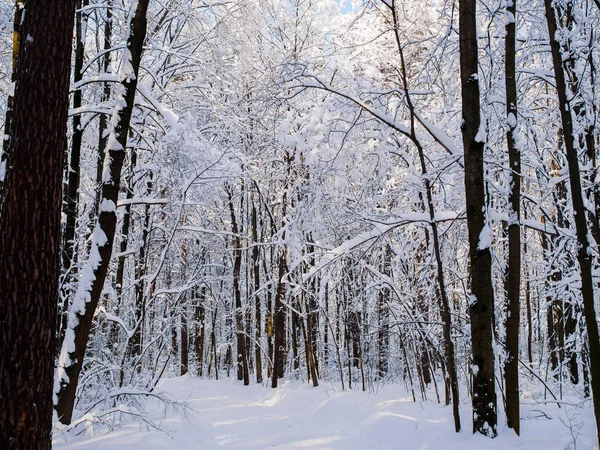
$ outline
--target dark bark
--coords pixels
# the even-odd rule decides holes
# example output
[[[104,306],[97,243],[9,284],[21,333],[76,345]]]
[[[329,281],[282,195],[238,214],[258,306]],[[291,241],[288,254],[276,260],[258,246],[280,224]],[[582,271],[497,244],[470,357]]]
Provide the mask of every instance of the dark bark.
[[[531,296],[531,285],[528,274],[529,265],[527,264],[524,269],[524,271],[527,275],[525,286],[526,317],[527,319],[527,354],[530,367],[533,363],[532,347],[533,343],[533,316]],[[528,249],[527,238],[526,232],[524,229],[523,250],[523,256],[527,262]],[[524,210],[524,218],[527,219],[527,210]]]
[[[319,342],[319,330],[318,326],[319,320],[319,312],[317,287],[319,283],[318,277],[313,276],[309,284],[307,308],[306,324],[308,336],[308,343],[310,347],[308,350],[310,354],[309,356],[315,372],[318,378],[319,370],[318,352]],[[315,250],[315,246],[312,244],[312,234],[307,235],[307,241],[311,243],[307,245],[306,251],[310,255],[310,265],[311,267],[315,265],[315,260],[314,256]]]
[[[329,285],[327,281],[325,281],[324,303],[325,317],[323,328],[323,364],[324,366],[322,374],[325,378],[327,368],[329,365],[329,301]]]
[[[281,248],[278,260],[278,280],[274,306],[273,324],[274,344],[274,351],[272,381],[272,387],[276,389],[278,378],[284,377],[284,363],[286,348],[285,330],[286,312],[286,308],[283,302],[286,290],[283,281],[286,271],[286,252]]]
[[[127,255],[129,234],[131,226],[131,204],[126,204],[121,226],[119,253],[118,263],[115,280],[115,288],[117,300],[119,303],[122,292],[125,269],[125,263]],[[137,164],[137,152],[132,148],[129,171],[129,175],[127,179],[127,188],[126,199],[131,200],[134,195],[134,180],[135,168]]]
[[[377,366],[379,379],[383,379],[387,375],[388,369],[389,337],[389,319],[390,295],[391,291],[389,286],[385,285],[380,288],[378,295],[378,359]],[[383,252],[383,258],[381,270],[384,275],[391,278],[391,257],[392,253],[389,245],[385,245]]]
[[[573,127],[571,107],[567,91],[567,86],[564,74],[561,45],[556,39],[557,33],[557,26],[556,13],[551,0],[545,0],[546,17],[552,54],[553,65],[560,110],[562,127],[564,135],[564,143],[568,165],[569,179],[578,247],[577,256],[581,274],[581,291],[583,302],[583,309],[587,331],[590,368],[590,383],[592,388],[594,412],[596,417],[597,435],[600,439],[600,340],[594,302],[594,292],[592,276],[592,259],[590,246],[587,233],[588,229],[582,191],[581,177]]]
[[[134,317],[136,321],[134,326],[133,333],[128,343],[128,350],[131,356],[140,356],[142,353],[142,337],[145,320],[147,295],[146,294],[146,286],[147,258],[150,230],[150,222],[151,218],[150,205],[146,204],[144,210],[144,221],[142,227],[142,237],[138,253],[135,272],[136,279],[135,286],[135,302]],[[150,173],[147,194],[150,194],[153,185]],[[167,283],[170,283],[170,275],[167,275]],[[138,371],[142,368],[138,366]]]
[[[298,347],[298,343],[299,325],[300,319],[297,313],[292,310],[291,315],[291,337],[292,359],[294,373],[297,373],[300,365],[300,357]],[[295,310],[299,309],[298,308],[297,300],[293,306]]]
[[[256,378],[257,383],[262,383],[263,376],[262,373],[262,360],[260,344],[261,344],[261,328],[262,324],[261,311],[261,296],[259,295],[260,289],[260,265],[259,258],[258,235],[257,211],[253,200],[252,203],[251,223],[252,231],[252,240],[254,245],[252,249],[252,270],[254,285],[255,319],[255,341],[256,339],[255,352]]]
[[[105,114],[101,114],[99,118],[99,127],[98,134],[99,138],[96,171],[96,183],[101,186],[102,180],[102,176],[106,147],[108,140],[108,126],[109,116]],[[104,54],[102,58],[102,66],[104,73],[108,73],[111,63],[111,58],[112,22],[112,6],[113,0],[107,0],[106,9],[106,15],[104,27],[104,37],[103,48]],[[104,82],[103,87],[101,100],[104,104],[110,100],[111,91],[110,82]],[[100,196],[101,192],[99,188],[96,193],[96,199],[95,203],[97,208],[100,201]]]
[[[461,430],[459,411],[459,395],[458,382],[454,352],[454,345],[451,335],[452,326],[450,308],[444,278],[444,270],[437,224],[435,220],[435,208],[432,191],[432,185],[428,174],[423,146],[417,137],[415,128],[416,122],[415,110],[409,90],[408,78],[403,47],[401,43],[399,31],[399,23],[395,1],[392,0],[391,7],[396,42],[399,54],[401,67],[401,77],[407,105],[410,112],[410,138],[417,149],[425,190],[427,205],[423,204],[429,215],[433,241],[433,248],[437,266],[436,277],[439,297],[441,318],[444,325],[444,347],[448,378],[445,383],[450,389],[452,396],[454,425],[456,433]],[[429,232],[426,230],[426,241],[429,245]],[[423,372],[429,378],[429,372],[426,368]],[[475,74],[478,68],[475,63]],[[420,194],[421,204],[423,199]],[[448,394],[446,398],[448,404]],[[461,55],[463,50],[461,46]]]
[[[231,219],[232,232],[234,236],[233,251],[234,256],[233,279],[233,284],[235,307],[236,337],[237,351],[237,374],[238,380],[243,380],[245,386],[249,384],[249,376],[248,363],[246,349],[246,338],[244,332],[244,324],[241,297],[240,279],[242,256],[241,241],[234,208],[231,189],[227,189]]]
[[[462,104],[462,130],[464,153],[466,206],[469,245],[471,293],[469,304],[469,312],[471,324],[472,359],[473,369],[473,431],[492,437],[497,436],[497,409],[496,402],[493,340],[493,317],[494,299],[491,268],[492,261],[490,249],[486,242],[490,237],[481,235],[486,233],[486,210],[484,172],[484,145],[485,137],[481,134],[480,97],[478,74],[478,56],[476,10],[476,0],[459,0],[460,60]]]
[[[83,132],[81,121],[81,114],[74,114],[72,121],[73,131],[69,164],[67,168],[67,188],[65,194],[65,211],[66,220],[63,238],[62,265],[63,272],[68,272],[75,257],[75,231],[78,208],[78,196],[80,180],[80,162]],[[77,0],[76,28],[75,37],[76,46],[73,73],[73,79],[74,83],[81,81],[84,60],[85,40],[84,32],[86,28],[87,17],[81,12],[81,8],[87,6],[89,0]],[[73,94],[73,109],[81,108],[82,103],[82,89],[76,89]]]
[[[56,299],[60,269],[60,218],[62,194],[62,173],[67,145],[67,125],[69,84],[75,1],[47,2],[28,0],[22,15],[21,32],[27,38],[19,48],[14,77],[15,87],[7,146],[10,163],[7,168],[0,209],[0,341],[0,446],[7,449],[51,449],[52,399],[57,306]]]
[[[200,297],[197,301],[195,319],[196,325],[195,351],[197,371],[198,376],[202,376],[203,372],[205,332],[205,312],[206,290],[206,286],[202,286],[201,290]]]
[[[272,389],[277,387],[278,378],[283,378],[284,374],[286,346],[285,331],[285,326],[287,311],[284,300],[286,289],[284,282],[284,277],[287,271],[287,249],[285,244],[279,250],[278,261],[277,288],[275,297],[273,318],[274,326],[274,351],[272,381]],[[282,232],[281,240],[285,243],[286,236],[286,214],[289,183],[286,182],[282,198],[282,222],[281,226]],[[287,167],[287,175],[289,180],[293,156],[286,154],[285,160]]]
[[[127,45],[134,74],[123,74],[122,85],[124,90],[122,107],[115,110],[116,125],[108,144],[108,155],[109,165],[106,169],[102,185],[102,201],[96,226],[96,248],[92,248],[92,252],[97,252],[97,263],[90,267],[93,274],[93,281],[87,290],[79,301],[89,294],[89,300],[74,313],[77,324],[69,324],[74,335],[74,351],[69,351],[63,346],[63,351],[68,354],[59,370],[60,377],[63,371],[67,378],[63,377],[59,383],[57,410],[60,422],[69,425],[72,417],[79,375],[82,365],[94,314],[104,285],[113,247],[117,217],[116,212],[122,167],[124,159],[130,122],[134,104],[140,64],[146,32],[146,14],[149,0],[140,0],[130,24]]]
[[[505,50],[505,74],[507,123],[509,128],[506,135],[511,177],[511,186],[509,196],[508,244],[508,255],[506,281],[507,291],[506,348],[507,355],[504,370],[505,380],[507,425],[514,430],[516,434],[520,435],[519,381],[518,372],[520,313],[521,253],[520,200],[521,178],[521,159],[516,137],[516,129],[518,117],[517,102],[516,69],[516,41],[515,37],[516,19],[516,0],[507,3],[506,11],[508,16],[506,27]]]
[[[180,315],[181,329],[181,349],[180,372],[181,376],[185,375],[188,371],[189,358],[188,347],[188,335],[187,316],[187,312],[184,307],[184,312]]]

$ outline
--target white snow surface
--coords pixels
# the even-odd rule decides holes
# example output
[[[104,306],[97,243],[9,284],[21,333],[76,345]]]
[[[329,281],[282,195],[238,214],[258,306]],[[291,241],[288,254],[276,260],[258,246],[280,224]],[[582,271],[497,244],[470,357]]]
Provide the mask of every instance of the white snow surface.
[[[299,381],[282,381],[278,389],[255,384],[246,387],[238,382],[229,380],[213,381],[186,376],[161,381],[156,391],[175,400],[185,401],[191,409],[187,414],[169,411],[165,414],[156,400],[149,400],[146,407],[148,416],[162,431],[130,421],[115,425],[111,432],[105,425],[88,426],[86,434],[80,427],[67,434],[56,434],[52,443],[55,450],[95,449],[102,450],[125,448],[129,450],[180,449],[374,449],[432,450],[528,449],[561,450],[574,447],[571,431],[575,431],[577,450],[596,448],[593,414],[588,401],[583,408],[564,405],[560,409],[554,404],[539,404],[531,400],[521,406],[521,437],[517,436],[506,427],[504,414],[499,415],[499,435],[494,440],[471,432],[471,411],[468,397],[463,394],[461,412],[463,431],[454,433],[451,409],[431,400],[414,402],[403,385],[388,385],[363,392],[357,389],[342,391],[338,385],[326,383],[316,388]],[[579,425],[577,430],[569,429],[569,423]]]

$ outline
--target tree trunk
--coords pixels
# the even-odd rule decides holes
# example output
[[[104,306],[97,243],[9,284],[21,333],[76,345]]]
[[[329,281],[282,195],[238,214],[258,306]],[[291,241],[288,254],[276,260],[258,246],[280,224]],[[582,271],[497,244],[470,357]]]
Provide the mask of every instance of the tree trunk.
[[[592,394],[597,430],[597,437],[600,438],[600,342],[597,319],[594,303],[594,293],[592,275],[592,259],[587,230],[586,212],[583,200],[581,179],[572,118],[570,102],[568,98],[567,89],[563,66],[561,45],[557,40],[557,26],[556,13],[551,0],[545,0],[546,16],[548,26],[556,85],[560,109],[566,155],[568,164],[569,178],[578,245],[577,257],[581,272],[583,307],[587,330]]]
[[[75,232],[78,204],[78,195],[80,180],[80,161],[83,131],[81,124],[81,114],[77,113],[73,115],[72,123],[73,133],[69,165],[67,169],[67,189],[65,193],[65,230],[63,236],[62,267],[64,273],[68,272],[75,256]],[[85,46],[85,34],[87,18],[80,10],[88,4],[89,0],[77,0],[76,28],[75,39],[76,44],[73,77],[74,84],[81,81]],[[82,89],[76,89],[73,94],[73,109],[81,108],[82,103]]]
[[[188,371],[189,360],[188,347],[188,336],[187,315],[187,311],[185,307],[182,314],[180,314],[181,330],[181,350],[180,373],[181,376],[185,375]]]
[[[254,285],[255,317],[255,338],[256,342],[255,349],[256,381],[258,383],[262,383],[263,378],[262,371],[261,338],[261,328],[262,324],[261,311],[261,298],[259,294],[260,288],[260,267],[259,258],[258,235],[257,213],[254,201],[252,201],[251,225],[252,227],[252,240],[254,245],[252,249],[252,270]]]
[[[18,49],[18,61],[14,73],[15,87],[7,147],[8,162],[0,207],[0,313],[2,323],[0,330],[0,378],[2,385],[0,399],[0,433],[3,449],[51,449],[53,372],[55,351],[58,283],[60,268],[60,234],[62,175],[67,144],[68,97],[75,1],[47,2],[27,0],[20,23],[21,31],[27,38]]]
[[[127,45],[128,51],[124,53],[129,60],[129,64],[123,64],[121,79],[123,90],[122,102],[117,102],[113,119],[115,126],[110,135],[107,146],[108,151],[106,169],[103,176],[102,191],[102,201],[99,207],[99,213],[92,240],[92,245],[89,258],[83,274],[69,314],[69,321],[59,360],[58,375],[57,410],[60,422],[67,425],[71,422],[79,376],[81,370],[93,318],[104,284],[112,252],[117,218],[116,207],[120,185],[121,171],[124,159],[130,122],[134,104],[140,64],[146,32],[146,14],[149,0],[138,0],[135,12],[131,17]],[[130,74],[127,68],[131,68],[134,72]]]
[[[234,257],[233,280],[233,286],[235,301],[236,340],[237,348],[237,368],[238,380],[243,380],[244,385],[249,385],[249,376],[248,363],[246,349],[246,340],[244,332],[244,324],[241,297],[240,278],[242,257],[241,240],[239,236],[239,232],[234,209],[232,193],[229,187],[227,190],[231,220],[232,233],[234,234],[234,240],[233,249]]]
[[[203,364],[205,333],[205,312],[206,290],[206,286],[202,286],[200,297],[197,301],[195,318],[196,322],[195,352],[196,357],[197,375],[201,377],[203,374]]]
[[[469,302],[469,312],[471,323],[472,360],[473,368],[473,431],[492,437],[497,436],[497,408],[496,403],[493,340],[493,320],[494,298],[491,268],[492,261],[490,248],[492,231],[490,226],[486,224],[486,212],[484,172],[484,154],[485,130],[481,128],[480,105],[480,95],[478,77],[478,56],[476,10],[476,0],[459,0],[460,60],[463,123],[461,127],[463,139],[464,155],[466,208],[469,243],[471,294]]]
[[[517,102],[516,69],[516,43],[515,39],[516,17],[516,0],[507,3],[506,11],[507,17],[505,45],[505,71],[507,123],[509,128],[506,135],[511,177],[509,199],[508,242],[508,254],[506,284],[507,288],[506,347],[507,354],[504,370],[505,380],[507,425],[519,435],[520,431],[519,385],[518,372],[520,315],[521,254],[520,200],[521,178],[521,166],[520,149],[517,144],[516,131],[518,117]]]
[[[98,141],[98,150],[96,170],[96,183],[101,186],[102,180],[103,167],[104,163],[106,147],[108,142],[108,124],[109,118],[107,114],[100,114],[99,120]],[[104,37],[103,48],[104,54],[102,58],[102,66],[104,73],[108,73],[111,63],[111,53],[112,27],[112,8],[113,0],[106,0],[106,15],[104,27]],[[101,98],[101,102],[105,103],[110,100],[111,92],[111,84],[108,82],[104,82]],[[98,188],[96,195],[95,204],[97,209],[100,202],[100,196],[101,192]]]
[[[389,318],[390,296],[391,291],[389,286],[384,286],[379,289],[378,296],[378,360],[377,364],[378,376],[380,380],[384,379],[388,371],[389,336]],[[383,251],[382,273],[388,277],[391,277],[391,257],[392,253],[389,245],[385,245]]]
[[[283,378],[284,374],[286,345],[285,333],[286,311],[286,307],[284,304],[284,298],[286,290],[284,279],[287,269],[287,250],[285,241],[286,239],[286,210],[289,184],[286,182],[282,198],[282,233],[281,240],[283,244],[279,250],[277,286],[274,305],[274,351],[272,381],[272,388],[276,388],[278,383],[278,378]],[[287,174],[289,180],[293,156],[286,154],[285,160],[287,167]]]

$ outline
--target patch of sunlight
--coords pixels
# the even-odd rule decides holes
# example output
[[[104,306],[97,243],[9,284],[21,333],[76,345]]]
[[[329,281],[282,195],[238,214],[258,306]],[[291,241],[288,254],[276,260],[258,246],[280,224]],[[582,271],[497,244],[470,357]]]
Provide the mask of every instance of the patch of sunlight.
[[[317,448],[321,449],[325,449],[328,447],[322,447],[325,445],[331,444],[342,439],[338,436],[329,436],[327,437],[322,437],[287,443],[285,448],[308,448],[312,449]]]
[[[408,398],[404,398],[400,399],[397,399],[389,400],[378,403],[373,406],[376,408],[386,408],[395,404],[402,403],[413,403],[412,399]]]
[[[281,415],[272,415],[267,417],[263,416],[246,417],[238,419],[229,420],[221,421],[217,421],[212,424],[213,427],[233,425],[241,423],[256,421],[260,421],[276,419],[279,420],[287,419],[287,416]]]

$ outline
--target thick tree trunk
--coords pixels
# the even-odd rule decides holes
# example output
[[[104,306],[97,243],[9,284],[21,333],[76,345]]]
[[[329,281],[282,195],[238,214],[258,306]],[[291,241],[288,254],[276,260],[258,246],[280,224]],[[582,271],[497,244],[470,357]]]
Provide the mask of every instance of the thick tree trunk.
[[[122,101],[117,103],[113,119],[116,125],[109,138],[107,146],[108,152],[102,187],[102,199],[99,209],[98,220],[95,227],[90,255],[69,315],[69,321],[60,357],[57,378],[57,410],[60,421],[65,424],[71,423],[77,386],[95,310],[102,292],[112,252],[116,225],[116,207],[120,185],[121,171],[124,159],[130,122],[134,104],[140,64],[146,32],[146,14],[149,0],[138,0],[135,12],[131,17],[130,28],[125,57],[129,59],[129,64],[123,64],[121,82],[124,90]]]
[[[0,367],[0,445],[7,449],[51,449],[53,371],[55,350],[58,279],[60,271],[60,224],[62,177],[66,148],[69,83],[75,1],[48,2],[27,0],[20,24],[21,30],[26,39],[18,50],[18,62],[14,73],[15,87],[7,146],[9,162],[4,180],[0,212]]]
[[[588,238],[588,229],[582,191],[581,178],[572,119],[571,106],[568,98],[566,81],[564,74],[561,45],[557,40],[557,24],[556,13],[551,0],[545,0],[546,16],[548,26],[555,78],[560,110],[569,175],[570,186],[578,245],[577,259],[580,267],[582,284],[581,289],[584,313],[587,330],[592,394],[597,430],[597,437],[600,438],[600,341],[597,318],[594,303],[594,293],[592,275],[592,259],[590,245]]]
[[[517,103],[515,30],[516,26],[516,0],[507,3],[506,12],[507,16],[505,47],[505,71],[507,123],[509,128],[507,134],[507,144],[511,177],[511,189],[509,195],[508,245],[508,255],[506,281],[507,289],[506,348],[507,353],[504,370],[505,380],[507,425],[519,435],[520,431],[519,385],[518,372],[520,315],[521,254],[520,200],[521,178],[521,165],[520,150],[517,144],[516,130],[518,117]]]
[[[471,294],[469,302],[469,312],[471,323],[472,360],[473,368],[473,431],[492,437],[497,436],[497,404],[496,400],[493,341],[493,321],[494,299],[491,266],[492,262],[490,248],[492,231],[490,225],[486,224],[486,212],[484,172],[483,158],[484,154],[485,132],[481,127],[480,106],[480,95],[478,77],[478,56],[476,10],[476,0],[459,0],[460,60],[463,123],[461,127],[463,138],[464,155],[466,208],[469,243]]]

